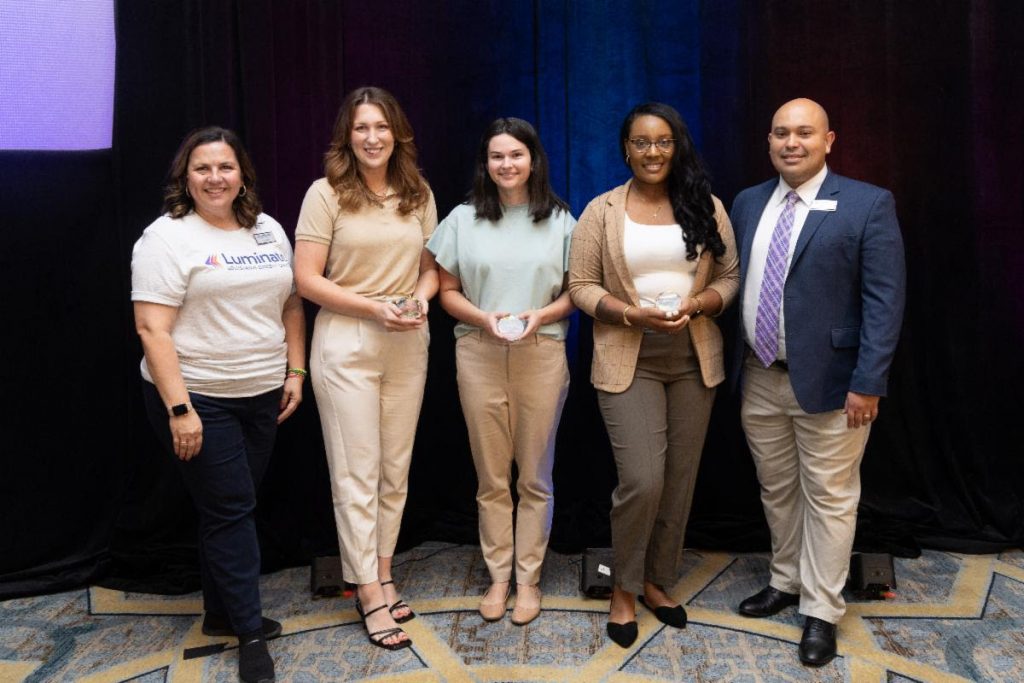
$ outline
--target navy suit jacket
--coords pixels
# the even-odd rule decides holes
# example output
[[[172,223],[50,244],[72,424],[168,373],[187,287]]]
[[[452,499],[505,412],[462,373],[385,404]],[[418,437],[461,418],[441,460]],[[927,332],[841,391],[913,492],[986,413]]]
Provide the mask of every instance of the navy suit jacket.
[[[836,201],[836,211],[811,210],[800,233],[784,286],[785,339],[790,380],[800,407],[809,414],[843,408],[848,391],[877,396],[886,395],[888,373],[901,328],[905,297],[905,266],[903,245],[892,194],[881,188],[828,172],[816,198]],[[777,178],[742,191],[735,199],[730,216],[740,258],[740,313],[753,238],[765,206],[779,183]],[[745,348],[741,312],[733,356],[734,378],[739,376]]]

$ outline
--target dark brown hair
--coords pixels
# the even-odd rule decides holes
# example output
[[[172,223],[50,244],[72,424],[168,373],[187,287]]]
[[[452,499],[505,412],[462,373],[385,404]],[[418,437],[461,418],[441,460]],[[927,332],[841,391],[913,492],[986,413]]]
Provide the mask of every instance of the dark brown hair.
[[[478,150],[474,181],[468,199],[475,209],[475,217],[497,222],[502,217],[502,209],[497,187],[488,171],[488,153],[490,140],[501,134],[507,134],[525,145],[530,154],[531,166],[527,187],[529,198],[529,211],[535,224],[548,218],[556,208],[569,212],[569,206],[554,193],[550,185],[548,159],[535,128],[525,120],[512,117],[498,118],[490,124],[482,137]]]
[[[363,87],[350,92],[341,104],[335,123],[331,142],[324,160],[325,176],[338,195],[340,208],[347,211],[355,211],[366,205],[380,203],[366,185],[358,170],[358,162],[350,146],[353,123],[357,107],[365,103],[379,107],[389,125],[394,141],[394,149],[388,162],[387,175],[388,183],[399,198],[398,213],[405,216],[428,202],[429,188],[416,165],[417,152],[413,139],[413,130],[400,106],[390,93],[378,87]]]
[[[194,202],[187,192],[188,163],[193,150],[202,145],[217,142],[224,142],[232,148],[238,162],[245,191],[239,193],[232,204],[236,220],[242,227],[249,228],[254,226],[262,208],[256,189],[256,176],[254,167],[239,137],[231,130],[216,126],[207,126],[190,132],[183,140],[175,155],[168,172],[164,192],[163,210],[173,218],[180,218],[195,210]]]

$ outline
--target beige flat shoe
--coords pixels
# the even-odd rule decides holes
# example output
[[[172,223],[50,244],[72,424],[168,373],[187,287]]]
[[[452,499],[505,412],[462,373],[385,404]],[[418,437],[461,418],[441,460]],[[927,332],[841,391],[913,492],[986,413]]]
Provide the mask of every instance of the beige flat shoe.
[[[507,610],[507,604],[508,598],[511,592],[511,582],[506,591],[504,598],[499,602],[486,602],[486,593],[479,605],[478,610],[482,618],[488,622],[494,622],[503,618]]]
[[[524,587],[535,593],[537,600],[537,604],[528,606],[521,605],[519,599],[523,592],[523,587],[517,585],[517,595],[511,618],[512,623],[518,626],[523,626],[533,621],[541,613],[541,592],[538,586],[534,586]]]

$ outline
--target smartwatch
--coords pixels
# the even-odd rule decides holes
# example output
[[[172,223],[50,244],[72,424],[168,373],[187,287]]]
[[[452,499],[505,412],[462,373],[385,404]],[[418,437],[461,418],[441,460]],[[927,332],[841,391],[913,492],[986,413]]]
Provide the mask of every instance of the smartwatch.
[[[189,412],[190,408],[190,404],[186,403],[182,403],[170,407],[169,412],[171,416],[181,416],[185,415]]]

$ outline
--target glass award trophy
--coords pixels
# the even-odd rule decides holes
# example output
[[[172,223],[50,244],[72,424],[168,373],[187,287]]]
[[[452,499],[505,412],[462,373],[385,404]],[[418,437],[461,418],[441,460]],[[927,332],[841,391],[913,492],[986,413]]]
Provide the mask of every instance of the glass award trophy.
[[[511,341],[519,340],[526,328],[526,321],[514,315],[508,315],[497,320],[497,328],[499,333],[502,337]]]
[[[658,309],[670,315],[677,313],[680,307],[682,299],[680,295],[675,292],[668,291],[660,293],[656,298],[655,304]]]
[[[403,318],[408,318],[412,319],[420,317],[422,313],[419,300],[411,296],[401,296],[390,301],[399,309],[399,316]]]

